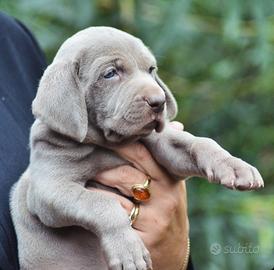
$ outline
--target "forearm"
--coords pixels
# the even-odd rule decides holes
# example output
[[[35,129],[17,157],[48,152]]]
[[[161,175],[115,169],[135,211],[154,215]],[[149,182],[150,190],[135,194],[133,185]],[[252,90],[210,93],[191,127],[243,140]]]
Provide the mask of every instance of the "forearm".
[[[204,176],[202,172],[197,165],[195,160],[192,154],[192,149],[194,144],[198,142],[198,138],[187,132],[175,129],[168,126],[160,133],[154,132],[143,140],[144,145],[148,148],[152,155],[158,163],[167,168],[169,172],[176,176],[180,179],[190,176]]]
[[[79,184],[71,181],[60,181],[47,179],[47,188],[40,182],[46,182],[37,180],[33,182],[28,191],[28,207],[30,212],[34,215],[38,216],[41,222],[47,226],[54,227],[79,226],[96,233],[100,235],[109,230],[114,226],[118,227],[124,227],[128,226],[128,220],[127,216],[116,201],[112,198],[105,198],[102,193],[94,192],[90,192]],[[110,218],[112,220],[112,224],[108,223]],[[97,219],[99,215],[101,219]]]
[[[219,183],[229,188],[234,189],[247,190],[259,188],[263,186],[263,180],[258,170],[249,164],[242,160],[233,156],[210,138],[196,137],[187,132],[175,130],[168,127],[160,134],[155,132],[144,140],[145,144],[151,152],[152,156],[164,167],[171,173],[175,175],[177,179],[184,178],[190,176],[198,176],[206,178],[211,182]]]

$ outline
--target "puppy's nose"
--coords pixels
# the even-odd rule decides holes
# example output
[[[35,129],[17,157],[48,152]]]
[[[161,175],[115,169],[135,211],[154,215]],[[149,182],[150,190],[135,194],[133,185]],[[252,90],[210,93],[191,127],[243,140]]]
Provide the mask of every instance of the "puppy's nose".
[[[151,95],[153,96],[145,97],[145,99],[146,101],[153,111],[153,112],[158,113],[162,112],[164,109],[164,105],[166,101],[164,94],[163,96],[159,95]]]

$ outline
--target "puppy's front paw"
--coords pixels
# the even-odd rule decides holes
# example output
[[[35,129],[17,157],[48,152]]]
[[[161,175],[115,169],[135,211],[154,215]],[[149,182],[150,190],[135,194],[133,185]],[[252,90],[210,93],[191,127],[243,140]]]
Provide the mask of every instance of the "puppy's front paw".
[[[104,235],[101,241],[102,245],[105,255],[108,266],[110,270],[143,270],[152,269],[152,264],[149,252],[148,252],[139,236],[135,232],[129,228],[122,231],[118,231]]]
[[[217,182],[231,189],[246,190],[252,190],[260,188],[264,186],[263,180],[260,174],[256,168],[250,165],[244,161],[238,158],[230,156],[222,160],[220,160],[214,164],[214,166],[209,172],[209,181],[213,182]]]

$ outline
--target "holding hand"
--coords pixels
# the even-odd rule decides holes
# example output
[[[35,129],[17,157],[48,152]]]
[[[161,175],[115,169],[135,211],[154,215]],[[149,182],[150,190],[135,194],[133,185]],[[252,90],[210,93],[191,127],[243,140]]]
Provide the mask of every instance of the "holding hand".
[[[139,184],[143,184],[150,175],[151,180],[150,185],[150,189],[151,195],[149,200],[140,204],[139,213],[132,226],[137,232],[143,240],[151,255],[153,263],[153,269],[159,270],[163,269],[176,270],[181,270],[183,266],[185,258],[188,257],[188,237],[189,227],[187,213],[186,188],[184,181],[175,181],[155,162],[146,148],[141,143],[136,143],[121,148],[116,152],[135,166],[123,166],[103,172],[97,175],[96,180],[102,184],[116,188],[123,194],[132,198],[132,186]],[[134,206],[131,201],[124,197],[108,191],[99,191],[116,198],[127,212],[129,216]],[[183,127],[179,122],[174,122],[169,124],[177,129],[183,129]]]

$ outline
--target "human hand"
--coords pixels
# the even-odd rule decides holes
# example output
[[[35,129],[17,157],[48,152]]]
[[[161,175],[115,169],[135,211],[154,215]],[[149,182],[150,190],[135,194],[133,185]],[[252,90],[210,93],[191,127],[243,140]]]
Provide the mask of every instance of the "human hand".
[[[180,270],[186,256],[189,226],[188,221],[185,183],[175,181],[155,162],[146,148],[141,143],[134,143],[134,144],[122,147],[117,150],[117,153],[132,163],[135,167],[127,166],[122,166],[117,168],[102,172],[96,176],[96,181],[108,186],[114,187],[120,190],[125,196],[132,196],[131,189],[133,185],[138,183],[143,184],[149,174],[152,180],[150,185],[151,195],[150,200],[140,205],[140,213],[136,221],[134,222],[133,227],[141,237],[151,254],[153,265],[153,269],[160,270],[164,269],[175,270]],[[100,191],[117,198],[123,207],[129,214],[134,206],[132,202],[124,197],[107,191]],[[178,129],[184,128],[178,122],[174,122],[169,124]]]

